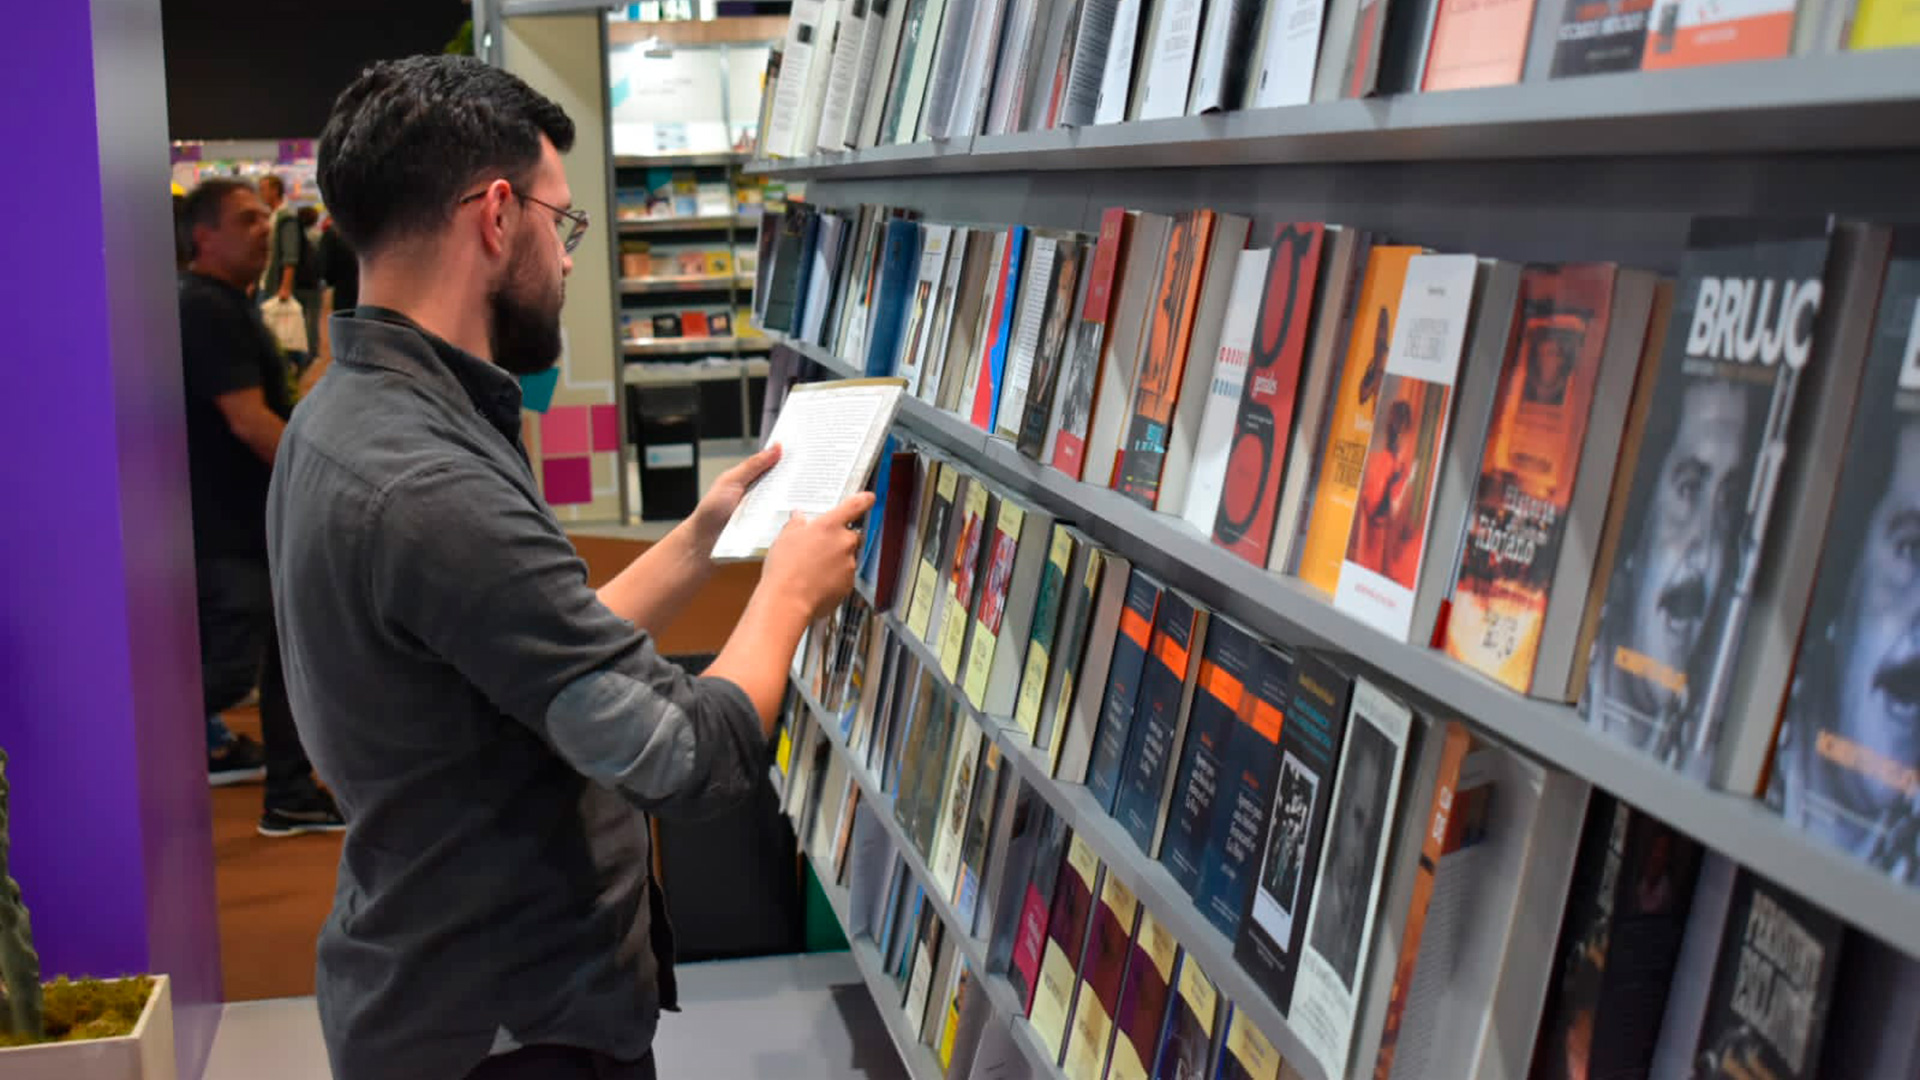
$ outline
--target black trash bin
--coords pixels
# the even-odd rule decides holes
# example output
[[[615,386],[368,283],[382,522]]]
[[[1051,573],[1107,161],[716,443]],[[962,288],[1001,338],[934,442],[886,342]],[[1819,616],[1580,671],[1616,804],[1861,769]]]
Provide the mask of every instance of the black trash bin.
[[[644,520],[675,521],[691,515],[699,500],[700,395],[696,384],[627,386],[628,416],[639,463],[641,516]]]

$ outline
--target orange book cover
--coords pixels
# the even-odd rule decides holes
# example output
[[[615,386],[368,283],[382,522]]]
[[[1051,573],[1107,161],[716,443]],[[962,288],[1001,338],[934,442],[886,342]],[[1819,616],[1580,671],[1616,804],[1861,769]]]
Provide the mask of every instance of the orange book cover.
[[[1166,247],[1166,264],[1148,321],[1147,336],[1136,384],[1133,413],[1125,438],[1115,488],[1150,510],[1156,505],[1161,469],[1165,458],[1170,427],[1181,383],[1203,278],[1203,264],[1212,239],[1215,213],[1202,209],[1176,216]]]
[[[1659,0],[1650,16],[1642,69],[1654,70],[1786,57],[1792,50],[1796,0]]]
[[[1434,91],[1508,85],[1520,81],[1526,56],[1534,8],[1533,0],[1440,0],[1421,90]]]
[[[1445,739],[1426,831],[1389,999],[1388,1011],[1373,1074],[1374,1080],[1391,1080],[1398,1043],[1440,861],[1444,855],[1458,848],[1464,831],[1452,815],[1461,768],[1473,741],[1465,724],[1453,720],[1445,725]]]
[[[1521,326],[1516,344],[1505,363],[1462,553],[1444,645],[1447,654],[1522,693],[1530,691],[1556,567],[1604,351],[1616,269],[1607,263],[1528,268],[1521,279]]]
[[[1330,596],[1335,592],[1347,547],[1366,453],[1371,437],[1375,408],[1385,376],[1385,366],[1392,339],[1392,325],[1409,262],[1423,250],[1416,246],[1376,247],[1369,260],[1355,312],[1349,349],[1335,394],[1320,457],[1309,523],[1298,562],[1297,577]]]

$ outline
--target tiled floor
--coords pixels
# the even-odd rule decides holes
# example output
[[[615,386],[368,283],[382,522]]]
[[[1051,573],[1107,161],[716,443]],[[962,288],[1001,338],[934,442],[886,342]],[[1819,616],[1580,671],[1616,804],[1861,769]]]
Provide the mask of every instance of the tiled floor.
[[[905,1072],[851,958],[846,952],[689,965],[679,970],[684,1011],[663,1016],[655,1044],[662,1080],[902,1080]],[[330,1080],[313,998],[292,998],[228,1005],[204,1080]]]

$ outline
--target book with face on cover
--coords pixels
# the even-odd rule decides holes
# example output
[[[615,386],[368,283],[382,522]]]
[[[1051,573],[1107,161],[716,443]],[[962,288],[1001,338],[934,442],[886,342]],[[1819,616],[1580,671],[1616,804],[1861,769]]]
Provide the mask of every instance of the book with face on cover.
[[[897,378],[813,383],[793,388],[766,442],[782,446],[781,459],[749,489],[715,543],[714,559],[747,559],[765,553],[793,513],[823,514],[863,488],[874,468],[900,398],[902,386]]]

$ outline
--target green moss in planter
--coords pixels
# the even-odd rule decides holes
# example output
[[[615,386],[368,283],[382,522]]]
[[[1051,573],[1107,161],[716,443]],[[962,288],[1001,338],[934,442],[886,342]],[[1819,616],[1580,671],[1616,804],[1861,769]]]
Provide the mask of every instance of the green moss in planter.
[[[153,991],[154,980],[148,976],[112,980],[86,979],[72,981],[62,977],[44,986],[45,1039],[38,1039],[10,1032],[0,1032],[0,1048],[16,1047],[43,1042],[64,1042],[121,1037],[131,1035]]]

